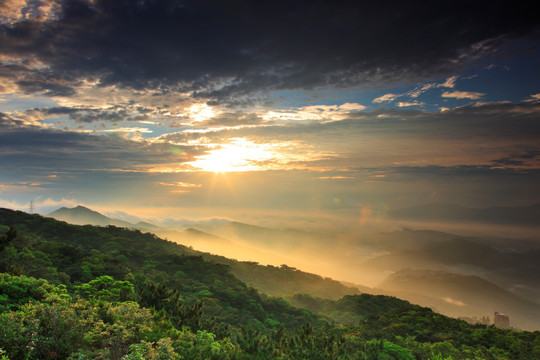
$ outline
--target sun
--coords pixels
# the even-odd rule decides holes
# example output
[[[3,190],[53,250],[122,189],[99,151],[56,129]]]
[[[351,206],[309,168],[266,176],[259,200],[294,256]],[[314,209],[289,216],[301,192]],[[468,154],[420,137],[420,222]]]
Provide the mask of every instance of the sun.
[[[276,156],[271,149],[269,144],[257,144],[245,139],[239,138],[233,138],[230,143],[219,145],[219,147],[210,151],[206,154],[199,157],[190,164],[200,170],[219,173],[228,172],[232,172],[253,171],[262,170],[261,162],[268,161]]]

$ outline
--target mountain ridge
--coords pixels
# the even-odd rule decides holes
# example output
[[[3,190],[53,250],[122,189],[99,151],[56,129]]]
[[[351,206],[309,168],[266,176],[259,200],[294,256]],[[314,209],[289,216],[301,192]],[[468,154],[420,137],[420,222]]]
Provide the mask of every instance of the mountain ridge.
[[[474,223],[473,222],[498,224],[540,226],[540,204],[535,204],[527,206],[502,206],[482,208],[472,208],[455,204],[441,203],[430,203],[421,205],[388,211],[388,217],[392,219],[404,220],[427,221],[444,221]]]
[[[81,205],[79,205],[72,208],[62,207],[48,214],[47,216],[76,225],[88,225],[105,226],[112,225],[122,227],[135,227],[134,224],[121,220],[110,218],[98,212]]]
[[[540,321],[540,305],[531,302],[518,296],[495,284],[475,275],[467,275],[438,270],[418,269],[407,268],[396,272],[388,276],[379,286],[388,295],[393,295],[420,305],[435,308],[439,311],[456,317],[461,316],[475,316],[492,315],[494,311],[510,314],[512,321],[521,327],[529,329],[534,328]]]

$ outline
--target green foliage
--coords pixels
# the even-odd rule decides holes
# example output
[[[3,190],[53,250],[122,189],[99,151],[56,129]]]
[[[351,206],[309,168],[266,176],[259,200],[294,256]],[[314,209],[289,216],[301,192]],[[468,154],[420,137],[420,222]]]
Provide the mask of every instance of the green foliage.
[[[8,356],[4,354],[6,353],[5,352],[4,350],[0,348],[0,360],[10,360]]]
[[[183,359],[179,354],[175,352],[171,339],[167,338],[162,338],[155,343],[151,343],[146,341],[142,341],[141,343],[130,345],[130,352],[122,357],[122,360],[170,360]]]
[[[4,235],[0,236],[0,253],[9,245],[11,241],[17,237],[17,232],[13,227],[9,227]]]
[[[103,301],[114,303],[125,301],[135,300],[136,296],[134,290],[134,286],[131,282],[114,280],[112,276],[101,276],[87,283],[75,287],[76,294],[92,302]]]
[[[230,265],[233,274],[247,284],[263,292],[272,296],[291,297],[299,293],[303,293],[323,298],[336,300],[341,298],[346,295],[350,295],[359,293],[358,289],[345,286],[340,282],[314,274],[307,273],[286,265],[282,265],[278,267],[270,265],[262,266],[255,262],[241,262],[228,260],[222,260]]]
[[[68,296],[65,285],[55,286],[42,279],[37,279],[24,276],[15,276],[4,273],[0,273],[0,313],[11,310],[17,310],[20,306],[33,301],[38,301],[50,302],[59,300]]]
[[[504,330],[462,322],[395,298],[369,295],[350,295],[337,300],[322,299],[307,295],[291,296],[294,307],[286,300],[262,295],[233,276],[226,265],[210,261],[186,248],[141,232],[111,227],[75,226],[38,216],[0,209],[0,226],[3,231],[14,225],[18,233],[17,239],[4,248],[2,260],[11,273],[0,273],[0,360],[39,359],[270,359],[457,359],[540,359],[540,333]],[[283,267],[276,271],[301,278],[307,284],[306,276],[292,268]]]

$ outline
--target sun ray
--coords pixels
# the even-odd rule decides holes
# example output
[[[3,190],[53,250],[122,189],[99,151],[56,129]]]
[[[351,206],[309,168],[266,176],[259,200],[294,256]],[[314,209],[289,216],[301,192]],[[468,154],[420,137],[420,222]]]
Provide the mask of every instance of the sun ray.
[[[256,171],[261,169],[258,163],[268,161],[278,156],[271,148],[269,144],[257,144],[242,138],[233,138],[230,143],[220,145],[214,149],[210,150],[207,154],[201,156],[196,160],[189,164],[201,170],[217,173],[247,171]]]

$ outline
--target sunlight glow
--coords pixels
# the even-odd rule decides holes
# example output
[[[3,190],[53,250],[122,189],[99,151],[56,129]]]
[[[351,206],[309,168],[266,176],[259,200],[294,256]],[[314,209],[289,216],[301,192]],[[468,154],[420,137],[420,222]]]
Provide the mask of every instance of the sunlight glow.
[[[221,145],[214,150],[210,150],[208,154],[201,156],[195,161],[191,163],[191,165],[204,171],[217,172],[252,171],[262,170],[263,168],[258,163],[267,161],[280,156],[272,148],[270,144],[257,144],[245,139],[239,138],[233,138],[230,143]]]
[[[211,107],[206,104],[196,104],[187,109],[187,113],[189,117],[198,122],[207,120],[217,115],[218,113]]]

